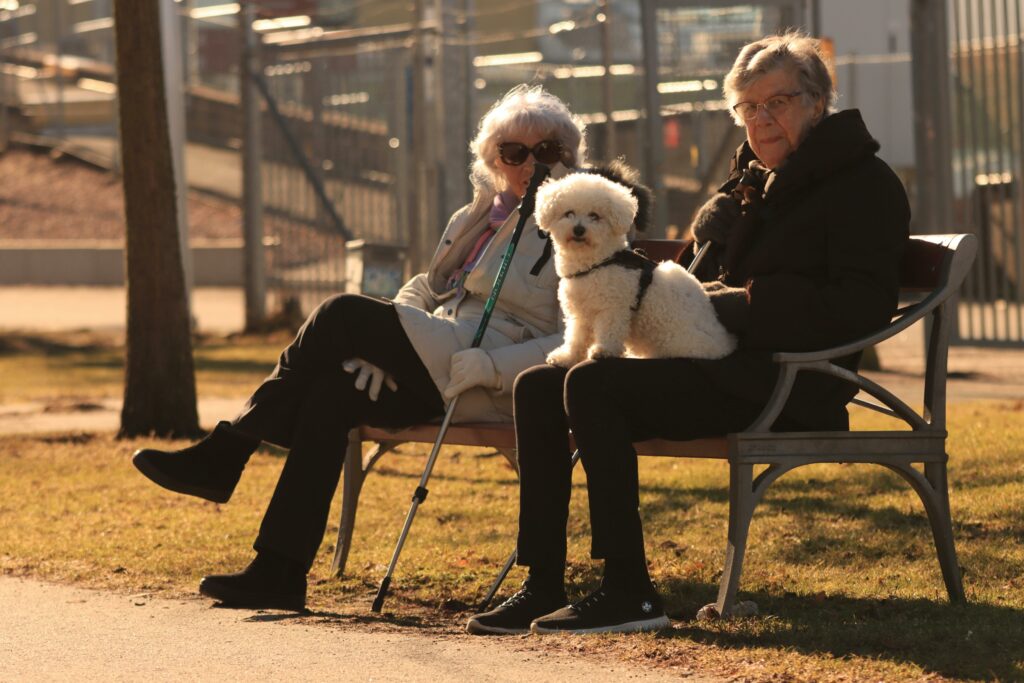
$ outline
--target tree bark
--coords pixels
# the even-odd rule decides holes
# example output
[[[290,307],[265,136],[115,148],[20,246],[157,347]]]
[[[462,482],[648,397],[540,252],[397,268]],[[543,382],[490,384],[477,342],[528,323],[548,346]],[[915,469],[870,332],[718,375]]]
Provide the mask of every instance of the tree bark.
[[[125,389],[119,436],[127,437],[150,434],[162,437],[194,436],[199,433],[188,302],[178,232],[176,188],[166,104],[160,36],[159,1],[115,0],[114,4],[123,179],[126,215],[127,332]]]

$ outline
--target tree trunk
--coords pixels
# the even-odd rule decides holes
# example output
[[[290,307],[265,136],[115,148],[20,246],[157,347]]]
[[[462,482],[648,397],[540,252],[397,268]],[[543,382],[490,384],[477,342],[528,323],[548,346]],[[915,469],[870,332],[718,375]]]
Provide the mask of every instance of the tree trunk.
[[[122,163],[126,217],[127,332],[125,389],[119,436],[127,437],[150,434],[162,437],[194,436],[199,432],[188,306],[178,228],[175,179],[165,97],[158,3],[163,1],[114,0]]]

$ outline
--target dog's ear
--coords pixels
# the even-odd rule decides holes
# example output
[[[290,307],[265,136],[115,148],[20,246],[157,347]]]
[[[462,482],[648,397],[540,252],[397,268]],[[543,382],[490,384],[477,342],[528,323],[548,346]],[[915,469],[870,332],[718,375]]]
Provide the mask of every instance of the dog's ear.
[[[619,183],[609,182],[607,190],[608,201],[606,210],[607,218],[614,232],[620,235],[629,235],[638,210],[638,200],[629,189]]]
[[[557,181],[549,178],[541,184],[537,191],[535,204],[534,217],[539,231],[546,234],[550,231],[550,227],[557,219],[557,213],[556,208],[560,194]]]
[[[600,165],[587,168],[585,172],[596,174],[628,188],[637,200],[637,210],[633,222],[638,231],[643,232],[650,226],[652,209],[654,198],[653,192],[640,182],[640,173],[620,159],[616,159],[606,165]]]

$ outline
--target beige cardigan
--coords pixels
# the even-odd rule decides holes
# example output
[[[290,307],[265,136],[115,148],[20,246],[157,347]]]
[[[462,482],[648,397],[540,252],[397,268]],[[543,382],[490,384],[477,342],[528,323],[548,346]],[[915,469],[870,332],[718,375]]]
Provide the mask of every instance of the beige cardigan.
[[[445,283],[452,272],[461,265],[487,223],[495,194],[492,190],[478,188],[473,201],[452,216],[426,273],[417,275],[404,285],[394,299],[401,323],[415,350],[429,371],[440,392],[448,385],[451,355],[470,346],[519,215],[515,210],[500,228],[465,281],[464,292],[460,295],[445,290]],[[460,422],[487,421],[510,422],[512,413],[512,389],[515,378],[524,369],[543,363],[547,354],[562,343],[563,323],[557,299],[558,282],[552,255],[535,276],[530,273],[543,254],[546,240],[539,236],[532,216],[527,222],[511,263],[481,346],[490,355],[501,378],[501,389],[472,388],[463,393],[453,419]],[[568,171],[558,164],[553,170],[552,176],[562,176]]]

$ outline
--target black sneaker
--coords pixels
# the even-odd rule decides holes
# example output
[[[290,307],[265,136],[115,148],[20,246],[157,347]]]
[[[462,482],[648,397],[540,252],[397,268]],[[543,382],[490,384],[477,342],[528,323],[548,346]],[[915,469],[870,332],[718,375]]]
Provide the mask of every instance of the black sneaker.
[[[256,609],[278,609],[304,612],[307,587],[306,575],[301,568],[260,552],[245,570],[231,574],[205,576],[200,583],[198,592],[221,602],[225,607]]]
[[[246,462],[259,445],[260,440],[234,430],[228,422],[221,422],[207,437],[193,445],[177,451],[163,451],[155,449],[140,449],[133,456],[133,463],[138,470],[152,481],[171,491],[199,497],[217,503],[226,503],[230,498],[240,478]]]
[[[671,623],[665,614],[660,598],[654,592],[634,593],[607,589],[602,587],[580,601],[534,620],[530,629],[535,634],[556,633],[619,633],[657,630],[670,627]]]
[[[564,591],[545,592],[532,589],[525,581],[521,589],[491,611],[476,615],[470,618],[467,625],[467,632],[478,635],[493,634],[520,634],[529,632],[531,623],[539,617],[567,604],[567,599]]]

